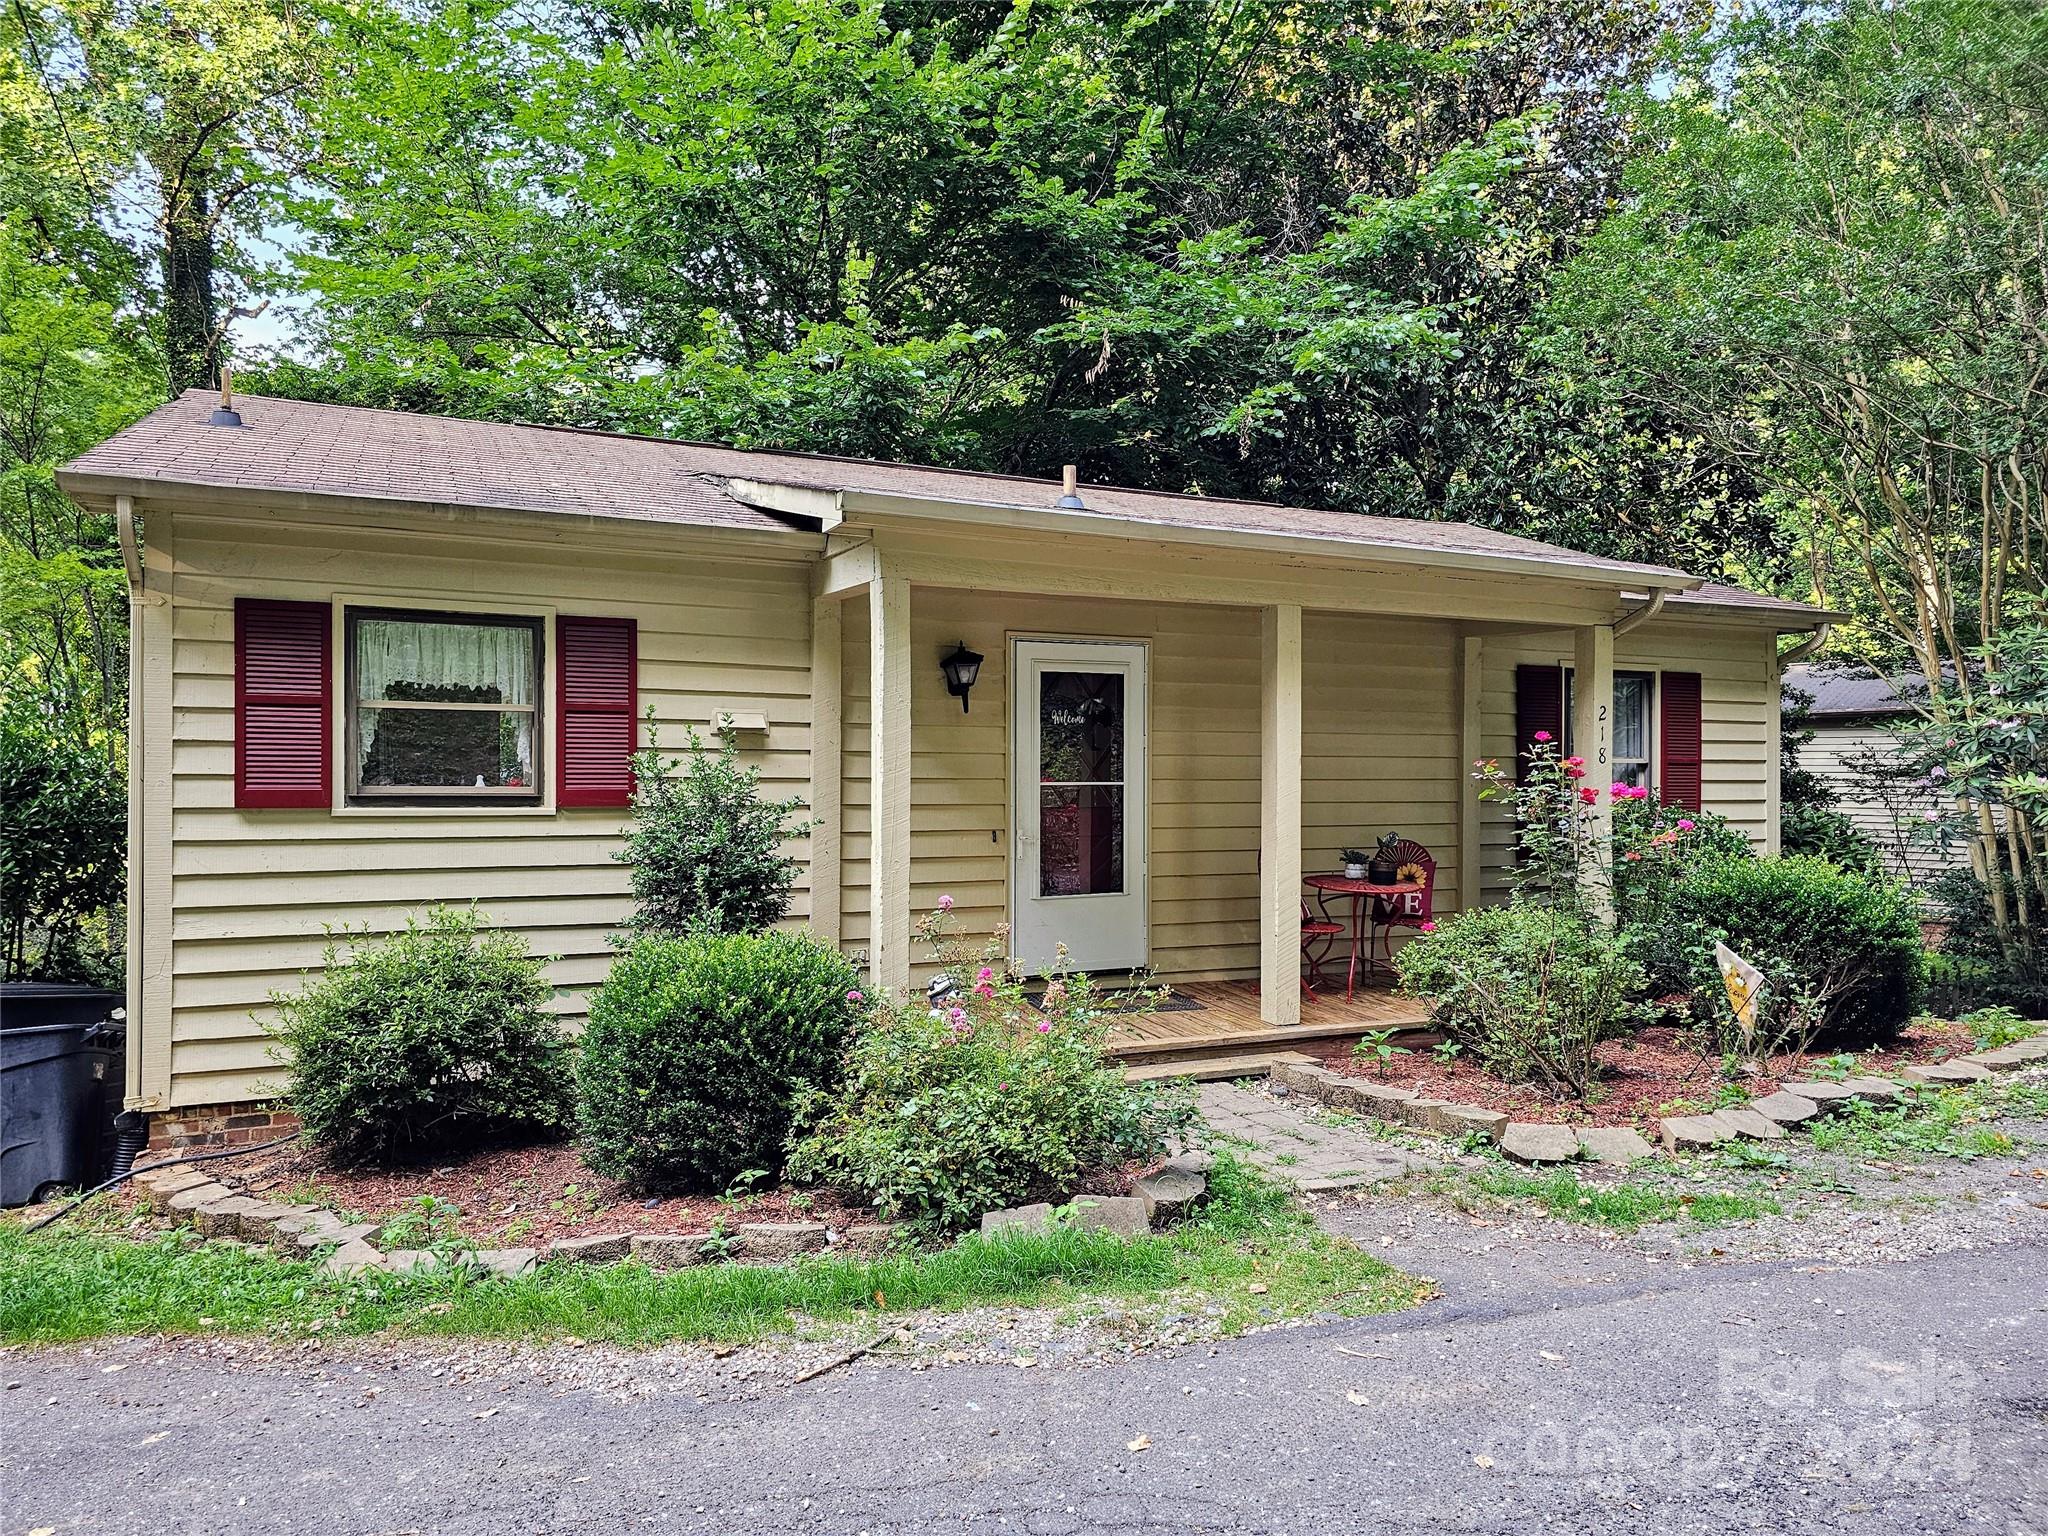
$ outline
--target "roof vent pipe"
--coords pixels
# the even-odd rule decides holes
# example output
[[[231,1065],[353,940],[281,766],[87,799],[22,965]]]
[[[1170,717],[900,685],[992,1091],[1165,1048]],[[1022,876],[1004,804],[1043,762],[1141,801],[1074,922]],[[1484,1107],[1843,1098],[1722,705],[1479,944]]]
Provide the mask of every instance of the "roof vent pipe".
[[[232,390],[231,370],[224,364],[221,371],[221,403],[211,414],[209,424],[216,427],[243,428],[244,423],[240,413],[234,409]]]
[[[1056,508],[1086,510],[1086,504],[1078,493],[1078,469],[1076,465],[1068,464],[1063,466],[1062,475],[1062,495],[1055,504]]]

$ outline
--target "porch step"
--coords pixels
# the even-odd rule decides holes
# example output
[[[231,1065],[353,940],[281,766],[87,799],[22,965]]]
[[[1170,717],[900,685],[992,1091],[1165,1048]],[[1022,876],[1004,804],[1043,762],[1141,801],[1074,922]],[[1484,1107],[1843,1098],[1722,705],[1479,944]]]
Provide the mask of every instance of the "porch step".
[[[1198,1082],[1222,1081],[1265,1076],[1272,1066],[1279,1062],[1306,1063],[1314,1059],[1293,1051],[1252,1050],[1221,1053],[1127,1066],[1124,1074],[1127,1081],[1142,1082],[1188,1079]]]

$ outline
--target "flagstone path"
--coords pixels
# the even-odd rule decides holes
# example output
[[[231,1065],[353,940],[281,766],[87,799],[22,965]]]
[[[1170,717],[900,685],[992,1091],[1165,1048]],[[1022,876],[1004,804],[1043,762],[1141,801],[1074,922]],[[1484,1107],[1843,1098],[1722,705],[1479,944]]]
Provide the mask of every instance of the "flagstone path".
[[[1270,1175],[1309,1193],[1364,1186],[1433,1166],[1424,1159],[1356,1127],[1334,1124],[1308,1106],[1225,1081],[1200,1086],[1198,1102],[1203,1117],[1216,1134],[1247,1143],[1246,1159]]]

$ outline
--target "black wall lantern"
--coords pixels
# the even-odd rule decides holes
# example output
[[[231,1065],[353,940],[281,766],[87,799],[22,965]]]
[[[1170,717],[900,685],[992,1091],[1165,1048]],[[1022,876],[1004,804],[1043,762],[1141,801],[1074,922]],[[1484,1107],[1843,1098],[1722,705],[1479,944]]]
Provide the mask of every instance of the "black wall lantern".
[[[977,680],[983,657],[965,646],[963,642],[956,642],[956,648],[942,660],[941,665],[949,694],[961,699],[964,714],[969,711],[968,695]]]

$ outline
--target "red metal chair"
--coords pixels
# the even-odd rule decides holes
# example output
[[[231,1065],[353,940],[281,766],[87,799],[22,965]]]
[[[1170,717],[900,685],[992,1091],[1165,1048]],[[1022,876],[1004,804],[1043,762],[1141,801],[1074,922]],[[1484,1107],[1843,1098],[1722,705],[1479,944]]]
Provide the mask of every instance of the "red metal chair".
[[[1309,974],[1301,980],[1302,990],[1309,999],[1315,1000],[1317,988],[1326,984],[1324,966],[1335,943],[1347,931],[1343,923],[1312,914],[1306,899],[1301,902],[1301,941],[1303,957]]]
[[[1375,913],[1382,958],[1391,971],[1391,930],[1395,928],[1420,928],[1434,920],[1432,916],[1436,860],[1426,847],[1412,840],[1401,840],[1394,849],[1397,870],[1407,872],[1408,878],[1419,878],[1421,890],[1375,898]]]

